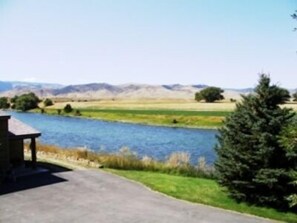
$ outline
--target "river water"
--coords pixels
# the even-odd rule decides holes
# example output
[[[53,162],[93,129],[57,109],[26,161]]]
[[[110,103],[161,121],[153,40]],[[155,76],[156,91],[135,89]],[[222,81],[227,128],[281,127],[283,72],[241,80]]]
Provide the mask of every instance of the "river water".
[[[84,147],[95,151],[116,152],[122,147],[127,147],[138,154],[139,158],[145,155],[161,160],[165,159],[173,152],[181,151],[188,152],[191,156],[191,162],[196,164],[198,157],[204,156],[208,164],[212,164],[216,157],[214,149],[215,147],[217,130],[197,129],[175,128],[142,125],[94,120],[61,116],[52,116],[41,114],[31,113],[9,112],[12,116],[30,125],[37,130],[41,131],[42,135],[39,139],[41,143],[54,145],[67,148]]]

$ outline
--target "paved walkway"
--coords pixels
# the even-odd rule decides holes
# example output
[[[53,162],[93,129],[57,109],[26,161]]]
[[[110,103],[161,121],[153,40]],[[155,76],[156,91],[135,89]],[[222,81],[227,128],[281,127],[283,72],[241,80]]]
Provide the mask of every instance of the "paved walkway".
[[[235,213],[202,205],[198,205],[174,199],[151,191],[139,184],[124,179],[102,171],[90,170],[75,170],[71,171],[52,173],[45,173],[32,177],[26,177],[19,179],[16,186],[8,185],[0,190],[0,222],[19,223],[49,222],[60,223],[69,222],[73,223],[80,222],[121,223],[173,223],[224,222],[233,223],[271,222],[264,219]]]

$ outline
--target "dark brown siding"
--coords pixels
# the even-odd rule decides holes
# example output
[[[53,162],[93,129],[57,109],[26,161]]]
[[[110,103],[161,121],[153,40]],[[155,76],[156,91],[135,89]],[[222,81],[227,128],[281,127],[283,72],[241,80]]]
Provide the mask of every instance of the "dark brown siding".
[[[10,160],[12,165],[17,166],[23,164],[24,160],[24,144],[22,139],[17,139],[19,140],[11,140],[9,141],[10,153]]]
[[[0,175],[3,175],[9,168],[10,166],[9,151],[8,132],[8,119],[4,118],[1,118],[0,121]],[[1,179],[1,176],[0,177]]]

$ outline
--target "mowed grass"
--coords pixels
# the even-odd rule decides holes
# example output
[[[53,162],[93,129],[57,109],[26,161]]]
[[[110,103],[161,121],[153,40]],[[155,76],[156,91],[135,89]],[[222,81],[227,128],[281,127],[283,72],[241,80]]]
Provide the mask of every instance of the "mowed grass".
[[[106,120],[113,121],[117,120],[118,121],[139,123],[146,124],[160,125],[180,127],[210,127],[214,128],[222,125],[222,121],[229,112],[219,111],[192,111],[170,110],[133,110],[111,109],[82,109],[81,112],[83,116],[84,116]]]
[[[245,203],[238,203],[229,197],[224,189],[216,183],[216,181],[208,179],[178,176],[152,172],[140,171],[132,171],[108,169],[107,171],[141,183],[156,191],[160,192],[179,199],[186,200],[191,202],[204,204],[212,206],[258,216],[287,222],[297,222],[297,214],[291,213],[278,212],[276,209],[252,206]]]
[[[166,115],[185,116],[221,116],[223,117],[229,114],[231,112],[225,111],[196,111],[176,110],[146,110],[126,109],[98,109],[94,108],[92,109],[81,109],[81,111],[86,112],[105,113],[114,113],[123,115],[124,114],[143,115]]]
[[[196,127],[215,128],[221,126],[224,119],[230,112],[226,111],[193,111],[171,110],[150,110],[128,109],[101,109],[89,108],[87,109],[83,108],[78,110],[80,111],[81,117],[91,118],[109,121],[115,121],[144,124],[155,125],[169,126],[176,127]],[[58,114],[56,109],[49,108],[44,111],[48,114]],[[74,107],[74,112],[66,115],[75,115],[75,110],[78,109]]]

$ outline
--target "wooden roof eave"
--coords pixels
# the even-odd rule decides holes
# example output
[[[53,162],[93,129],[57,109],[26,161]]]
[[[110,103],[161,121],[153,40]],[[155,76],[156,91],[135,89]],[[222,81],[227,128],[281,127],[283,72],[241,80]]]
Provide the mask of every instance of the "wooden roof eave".
[[[35,133],[33,134],[18,135],[9,135],[9,139],[24,139],[22,140],[27,139],[36,138],[42,135],[40,134],[42,133]]]

